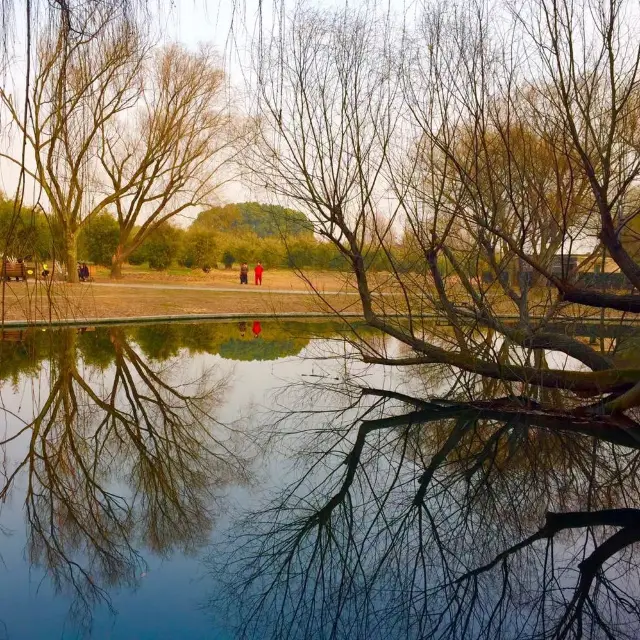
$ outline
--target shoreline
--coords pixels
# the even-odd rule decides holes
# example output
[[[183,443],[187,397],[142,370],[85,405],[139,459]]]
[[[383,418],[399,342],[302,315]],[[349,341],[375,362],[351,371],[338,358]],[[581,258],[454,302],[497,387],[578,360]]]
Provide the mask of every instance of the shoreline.
[[[312,319],[316,318],[341,320],[341,318],[362,319],[364,315],[354,312],[345,313],[338,316],[332,313],[310,312],[287,312],[279,314],[264,312],[251,313],[253,314],[241,313],[190,314],[172,315],[136,316],[107,317],[78,319],[34,320],[36,321],[12,320],[0,322],[0,329],[26,328],[33,327],[94,326],[136,324],[171,323],[201,321],[213,322],[218,321],[222,322],[232,320],[252,320],[256,319],[265,320]]]
[[[137,316],[125,316],[86,318],[82,319],[75,318],[46,320],[12,320],[0,321],[0,330],[9,329],[18,329],[34,327],[57,327],[74,326],[78,327],[93,326],[151,324],[174,323],[185,323],[197,321],[218,322],[241,320],[294,320],[319,319],[340,321],[349,319],[364,320],[364,315],[359,312],[332,313],[328,312],[283,312],[279,313],[263,312],[247,313],[237,312],[223,312],[206,314],[180,314]],[[562,324],[598,325],[603,321],[599,318],[584,318],[577,320],[560,318],[555,322]],[[622,319],[618,318],[605,318],[605,324],[640,325],[640,317]],[[497,318],[503,321],[517,321],[519,316],[511,315],[502,315]],[[436,314],[423,314],[419,319],[428,320],[435,320],[441,317]],[[407,314],[391,314],[386,317],[407,318]]]

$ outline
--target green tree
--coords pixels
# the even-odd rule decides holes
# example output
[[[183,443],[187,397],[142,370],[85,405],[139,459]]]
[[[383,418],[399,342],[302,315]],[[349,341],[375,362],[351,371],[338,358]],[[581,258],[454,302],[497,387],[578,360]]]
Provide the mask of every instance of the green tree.
[[[79,255],[82,259],[86,259],[100,265],[107,266],[111,266],[111,258],[118,244],[119,236],[119,227],[117,222],[113,216],[106,211],[97,215],[89,221],[81,231],[79,238]]]
[[[196,268],[214,267],[217,265],[218,253],[218,247],[216,235],[213,231],[196,227],[191,227],[185,234],[183,241],[179,260],[181,264],[189,268],[198,267]]]
[[[253,262],[257,260],[259,251],[258,252],[259,239],[256,234],[249,232],[242,233],[230,237],[230,249],[233,253],[237,261],[242,262]]]
[[[200,227],[211,230],[217,230],[223,232],[231,232],[240,229],[242,225],[242,220],[238,205],[234,204],[230,204],[220,207],[213,207],[199,213],[196,219],[193,223],[193,226]]]
[[[261,261],[266,268],[273,268],[286,266],[286,248],[284,244],[280,239],[273,237],[262,238],[258,246],[257,255],[257,259]]]
[[[141,264],[147,261],[150,268],[154,270],[163,270],[167,269],[178,255],[180,250],[182,238],[184,231],[168,224],[164,224],[153,231],[136,251],[132,252],[129,261],[133,264]]]
[[[276,205],[261,204],[256,202],[244,202],[246,203],[231,204],[220,207],[214,207],[199,214],[193,225],[219,230],[225,232],[251,231],[261,238],[281,236],[313,235],[313,228],[311,223],[304,213]]]
[[[232,266],[235,261],[236,260],[234,254],[230,251],[232,250],[226,249],[228,250],[225,250],[222,256],[222,260],[224,265],[226,269],[231,269]]]
[[[30,257],[41,258],[50,258],[54,251],[54,245],[55,229],[51,227],[45,214],[28,207],[24,207],[19,211],[15,211],[14,201],[5,199],[0,194],[0,236],[2,240],[0,247],[0,252],[5,253],[7,257],[22,258]]]

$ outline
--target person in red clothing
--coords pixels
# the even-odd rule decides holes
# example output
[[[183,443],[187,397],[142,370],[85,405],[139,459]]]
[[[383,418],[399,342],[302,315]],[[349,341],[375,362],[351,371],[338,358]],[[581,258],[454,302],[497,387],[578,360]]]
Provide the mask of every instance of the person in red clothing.
[[[255,285],[262,285],[262,276],[264,269],[260,262],[258,262],[258,263],[254,270],[255,274]]]
[[[260,321],[255,321],[253,322],[252,331],[254,335],[254,338],[258,338],[262,330]]]

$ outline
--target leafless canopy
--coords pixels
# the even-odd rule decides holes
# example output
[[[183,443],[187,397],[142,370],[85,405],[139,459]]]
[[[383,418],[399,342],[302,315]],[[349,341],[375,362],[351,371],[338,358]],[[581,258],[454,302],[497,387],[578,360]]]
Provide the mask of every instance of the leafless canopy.
[[[637,120],[640,48],[633,5],[624,1],[564,3],[531,0],[518,5],[473,3],[464,7],[425,4],[411,26],[395,27],[389,15],[373,7],[332,11],[297,10],[286,20],[283,36],[260,43],[256,56],[257,113],[262,123],[261,142],[251,159],[255,180],[307,212],[319,234],[335,245],[346,258],[368,323],[407,346],[400,359],[372,349],[363,351],[365,361],[403,366],[438,363],[491,378],[605,398],[604,411],[623,410],[637,402],[637,370],[613,365],[617,355],[550,328],[558,320],[591,321],[603,318],[620,320],[624,313],[640,311],[638,267],[626,229],[640,219],[635,189],[640,169]],[[588,284],[583,273],[603,264],[613,265],[623,283],[622,292]],[[539,365],[544,349],[570,356],[573,370]],[[375,275],[369,267],[375,259],[386,262],[387,276]],[[445,325],[434,340],[426,315]]]

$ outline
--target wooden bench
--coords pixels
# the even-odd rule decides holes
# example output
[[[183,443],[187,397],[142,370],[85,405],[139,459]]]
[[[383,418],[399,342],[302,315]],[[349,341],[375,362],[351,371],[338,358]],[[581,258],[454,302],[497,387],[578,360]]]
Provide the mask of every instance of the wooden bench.
[[[25,263],[11,262],[3,262],[2,269],[2,278],[7,280],[11,280],[11,278],[15,278],[17,280],[26,280],[27,275],[27,271]]]
[[[26,331],[21,329],[16,330],[4,330],[0,332],[0,340],[4,342],[22,342],[25,336]]]

